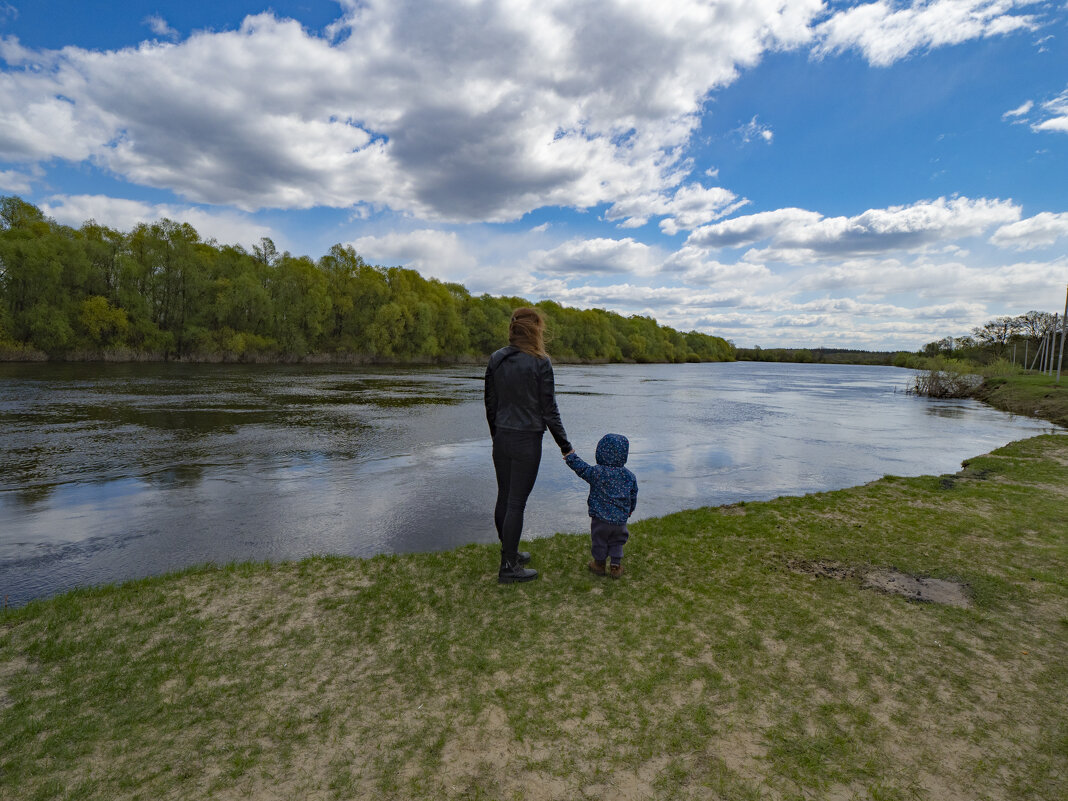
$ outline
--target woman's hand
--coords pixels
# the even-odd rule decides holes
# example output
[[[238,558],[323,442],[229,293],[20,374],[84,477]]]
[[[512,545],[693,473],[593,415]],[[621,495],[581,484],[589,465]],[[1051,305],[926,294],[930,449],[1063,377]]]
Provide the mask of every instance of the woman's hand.
[[[562,458],[566,461],[567,456],[574,454],[575,454],[574,448],[568,452],[569,453],[564,454]]]

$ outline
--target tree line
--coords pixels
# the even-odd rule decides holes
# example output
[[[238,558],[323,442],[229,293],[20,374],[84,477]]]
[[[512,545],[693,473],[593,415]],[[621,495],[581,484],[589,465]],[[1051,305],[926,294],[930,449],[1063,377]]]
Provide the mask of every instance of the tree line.
[[[1058,317],[1055,313],[1032,310],[1017,316],[1000,316],[972,329],[971,333],[955,337],[946,337],[926,344],[920,351],[920,355],[928,357],[939,356],[975,362],[979,364],[988,364],[1001,359],[1012,359],[1015,351],[1016,361],[1022,363],[1026,355],[1035,356],[1040,343],[1054,327]]]
[[[250,249],[203,240],[191,225],[166,219],[122,232],[88,221],[79,228],[61,225],[19,197],[0,197],[0,358],[169,359],[216,361],[288,361],[316,358],[342,361],[435,362],[483,358],[506,342],[508,322],[513,308],[535,304],[546,318],[550,350],[555,360],[595,362],[671,362],[731,360],[736,349],[724,339],[694,331],[682,333],[644,316],[625,316],[601,309],[579,310],[548,301],[532,304],[522,298],[473,295],[460,284],[428,279],[411,269],[369,265],[350,247],[336,245],[318,260],[279,252],[267,237]]]
[[[843,348],[763,348],[757,346],[753,348],[736,348],[736,357],[737,361],[750,361],[804,363],[872,365],[891,365],[909,352],[895,351],[871,351]]]

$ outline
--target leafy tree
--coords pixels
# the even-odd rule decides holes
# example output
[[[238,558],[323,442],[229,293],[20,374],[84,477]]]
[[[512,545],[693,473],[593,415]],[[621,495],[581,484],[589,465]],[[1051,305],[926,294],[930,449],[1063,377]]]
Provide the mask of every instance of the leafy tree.
[[[129,326],[125,311],[110,304],[107,299],[101,296],[89,296],[81,302],[78,321],[92,342],[100,348],[120,342]]]
[[[0,230],[17,230],[40,231],[47,230],[47,222],[42,212],[36,207],[15,196],[0,197]]]

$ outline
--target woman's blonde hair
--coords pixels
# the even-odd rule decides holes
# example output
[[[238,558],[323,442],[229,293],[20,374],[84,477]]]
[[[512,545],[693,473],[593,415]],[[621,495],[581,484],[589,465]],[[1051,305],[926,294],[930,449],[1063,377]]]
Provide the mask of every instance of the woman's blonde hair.
[[[546,358],[544,320],[540,312],[533,308],[524,307],[514,310],[510,320],[509,329],[509,343],[523,352],[538,358]]]

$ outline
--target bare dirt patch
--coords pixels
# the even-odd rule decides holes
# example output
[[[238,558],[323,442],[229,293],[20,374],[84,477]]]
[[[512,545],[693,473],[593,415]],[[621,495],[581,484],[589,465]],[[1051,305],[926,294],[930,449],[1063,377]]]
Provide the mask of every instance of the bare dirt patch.
[[[971,603],[966,586],[957,582],[941,579],[920,577],[900,572],[888,570],[873,570],[864,575],[863,586],[885,592],[901,595],[911,600],[943,604],[963,608],[971,607]]]
[[[899,571],[867,566],[852,566],[831,561],[795,559],[788,561],[788,568],[795,572],[839,580],[858,578],[862,587],[888,593],[900,595],[912,601],[943,604],[966,609],[972,605],[967,588],[963,583],[947,580],[913,575]]]
[[[831,561],[819,560],[791,559],[788,564],[789,569],[795,572],[840,580],[852,577],[856,574],[857,569],[851,566]]]
[[[719,509],[720,513],[729,516],[744,516],[747,514],[747,510],[743,505],[736,503],[737,504],[732,504],[720,506]]]

